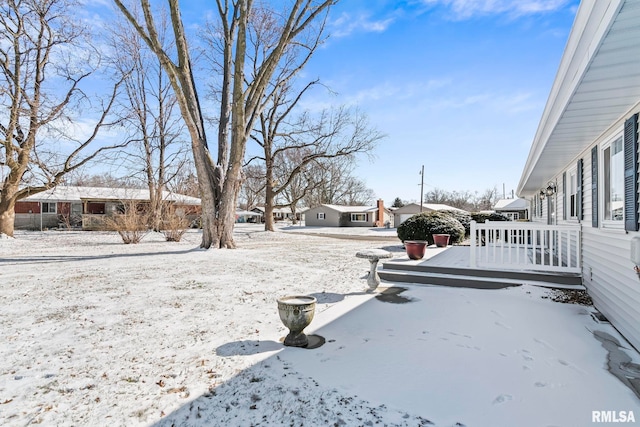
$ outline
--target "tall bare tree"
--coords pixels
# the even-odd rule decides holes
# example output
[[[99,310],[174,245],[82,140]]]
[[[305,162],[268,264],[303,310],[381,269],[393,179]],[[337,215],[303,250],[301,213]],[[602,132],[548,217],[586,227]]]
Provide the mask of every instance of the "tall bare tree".
[[[186,163],[186,153],[182,138],[183,122],[176,115],[177,105],[174,93],[164,71],[157,58],[147,47],[136,32],[129,24],[112,26],[110,36],[113,53],[114,67],[123,75],[126,91],[126,98],[119,110],[123,115],[127,126],[131,131],[131,147],[128,153],[128,168],[137,175],[142,171],[142,178],[149,190],[149,224],[153,230],[160,230],[164,205],[163,193],[169,183]],[[159,20],[159,35],[161,43],[166,37],[168,18],[164,14]]]
[[[324,164],[346,157],[352,158],[357,153],[369,153],[383,135],[369,125],[367,118],[357,110],[342,108],[325,110],[316,116],[306,112],[291,121],[289,115],[302,93],[289,103],[280,90],[272,93],[272,102],[260,117],[259,128],[251,137],[262,147],[264,155],[258,158],[265,163],[265,230],[274,231],[274,225],[272,212],[278,196],[284,192],[297,176],[305,171],[308,164],[322,159]],[[297,151],[297,156],[288,155],[286,165],[290,166],[286,172],[280,167],[279,180],[275,180],[274,173],[278,162],[283,162],[283,155]],[[291,159],[298,159],[298,164],[292,164]],[[286,81],[281,86],[286,87]]]
[[[170,81],[180,108],[181,114],[190,135],[193,156],[198,178],[202,212],[202,238],[201,247],[208,248],[227,244],[221,237],[216,214],[216,202],[219,197],[215,191],[222,181],[222,175],[214,164],[209,151],[201,108],[198,97],[191,61],[191,57],[185,31],[180,12],[179,2],[175,0],[169,0],[168,5],[173,31],[173,45],[176,49],[169,51],[164,48],[149,0],[140,0],[139,4],[142,10],[143,18],[139,19],[121,0],[113,0],[119,9],[151,50],[158,58]]]
[[[0,168],[6,168],[8,172],[3,181],[0,196],[0,232],[12,236],[14,232],[15,204],[18,200],[57,185],[65,175],[84,166],[104,151],[117,146],[103,146],[97,149],[92,148],[99,130],[108,125],[107,118],[117,92],[118,84],[115,85],[110,98],[103,107],[88,137],[80,139],[66,133],[64,129],[72,126],[73,107],[83,98],[81,84],[94,72],[96,61],[94,57],[95,52],[87,41],[87,30],[77,24],[73,14],[78,2],[70,0],[0,0],[0,103],[6,109],[0,116]],[[62,140],[73,147],[65,152],[55,142]]]
[[[144,16],[144,23],[140,22],[120,0],[113,0],[150,47],[159,57],[172,83],[183,116],[192,138],[192,145],[201,194],[203,215],[203,238],[202,247],[216,246],[234,249],[233,230],[238,195],[241,183],[242,165],[248,138],[256,117],[260,114],[261,104],[266,88],[286,50],[289,45],[296,42],[305,29],[334,4],[337,0],[294,0],[281,15],[283,22],[277,42],[260,53],[259,68],[245,70],[247,51],[248,21],[253,9],[253,0],[216,0],[220,21],[219,39],[223,48],[220,62],[222,78],[218,127],[218,160],[215,166],[209,154],[201,111],[191,66],[191,60],[178,0],[168,0],[175,41],[177,62],[160,45],[149,0],[139,0]]]

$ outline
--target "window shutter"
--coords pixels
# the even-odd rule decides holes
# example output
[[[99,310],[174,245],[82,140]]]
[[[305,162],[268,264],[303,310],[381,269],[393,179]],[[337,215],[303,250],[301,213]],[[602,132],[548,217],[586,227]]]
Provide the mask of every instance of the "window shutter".
[[[567,200],[567,190],[566,175],[566,171],[564,171],[562,177],[562,184],[563,204],[563,219],[566,220],[567,218],[567,205],[568,207]]]
[[[636,114],[625,121],[624,130],[624,181],[625,195],[624,206],[625,230],[630,231],[638,231],[638,134],[638,114]]]
[[[576,201],[577,217],[580,221],[584,219],[583,212],[583,159],[579,159],[577,163],[577,171],[576,175],[577,187]]]
[[[592,196],[591,204],[592,212],[592,227],[597,228],[599,223],[598,218],[598,147],[596,146],[591,149],[592,175],[592,186],[591,184]]]

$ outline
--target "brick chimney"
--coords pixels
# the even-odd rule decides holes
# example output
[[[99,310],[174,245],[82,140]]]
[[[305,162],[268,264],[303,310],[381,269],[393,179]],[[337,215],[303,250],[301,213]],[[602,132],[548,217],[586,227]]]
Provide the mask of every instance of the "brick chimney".
[[[379,227],[383,227],[385,222],[384,217],[384,202],[382,199],[378,199],[377,202],[377,217],[376,226]]]

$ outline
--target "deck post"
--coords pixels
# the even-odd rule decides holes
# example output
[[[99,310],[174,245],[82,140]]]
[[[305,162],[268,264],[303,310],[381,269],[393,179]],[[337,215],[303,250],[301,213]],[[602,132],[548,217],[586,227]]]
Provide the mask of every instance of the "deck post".
[[[477,236],[477,232],[476,221],[472,220],[470,223],[470,268],[477,268],[476,251],[476,247],[478,239]]]

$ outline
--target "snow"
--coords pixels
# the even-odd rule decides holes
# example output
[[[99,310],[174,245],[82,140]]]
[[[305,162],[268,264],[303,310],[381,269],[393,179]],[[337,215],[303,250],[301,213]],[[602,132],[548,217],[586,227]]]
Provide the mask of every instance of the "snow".
[[[0,349],[0,425],[104,425],[117,426],[180,425],[197,426],[296,425],[576,426],[590,425],[593,411],[632,411],[640,421],[640,401],[630,389],[607,370],[609,353],[593,333],[598,330],[615,340],[634,363],[640,363],[640,355],[609,325],[592,319],[593,307],[556,303],[547,298],[549,290],[530,286],[488,290],[386,283],[405,303],[384,302],[379,295],[365,292],[369,262],[355,257],[357,250],[393,248],[392,231],[352,229],[368,240],[303,235],[304,227],[292,226],[273,233],[262,232],[260,225],[242,224],[235,229],[239,250],[199,250],[200,232],[190,230],[180,243],[165,243],[162,235],[151,233],[139,245],[124,245],[116,233],[51,231],[16,233],[16,239],[0,238]],[[318,301],[314,319],[305,332],[325,337],[327,343],[313,350],[284,347],[280,342],[287,333],[278,316],[276,298],[288,295],[313,295]],[[315,230],[314,234],[350,232],[343,229]],[[405,256],[399,249],[393,256]]]

